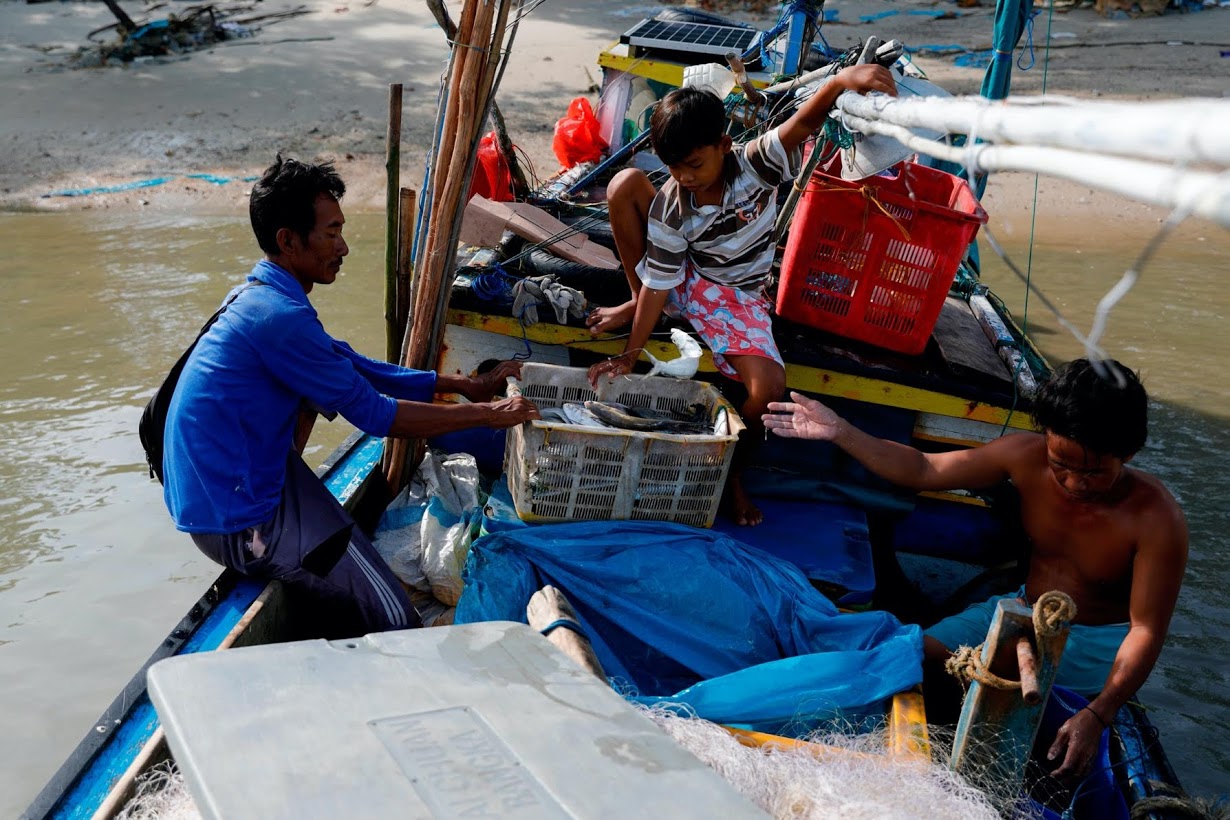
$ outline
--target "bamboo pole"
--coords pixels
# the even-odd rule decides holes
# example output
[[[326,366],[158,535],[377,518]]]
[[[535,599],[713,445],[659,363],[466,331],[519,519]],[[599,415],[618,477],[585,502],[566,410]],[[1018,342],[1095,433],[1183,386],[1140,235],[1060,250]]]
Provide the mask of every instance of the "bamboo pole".
[[[487,118],[494,103],[495,92],[499,85],[506,62],[502,60],[501,46],[510,49],[515,38],[518,22],[514,20],[513,27],[508,32],[507,44],[503,43],[508,14],[513,4],[512,0],[501,0],[495,35],[488,53],[487,70],[481,90],[485,91],[474,125],[474,129],[468,151],[468,158],[462,173],[462,191],[468,191],[471,183],[481,127]],[[451,251],[444,261],[444,269],[441,274],[442,281],[447,280],[437,303],[431,333],[428,337],[431,347],[428,356],[428,361],[435,362],[438,357],[443,337],[443,329],[454,268],[454,255]],[[455,237],[459,232],[463,217],[463,208],[457,208],[453,214],[450,235]]]
[[[417,195],[415,189],[402,187],[400,191],[400,223],[398,237],[398,249],[396,295],[396,334],[398,354],[396,361],[400,361],[401,342],[405,334],[411,295],[411,284],[413,277],[413,261],[411,252],[417,207]]]
[[[487,112],[486,105],[493,93],[489,85],[498,70],[490,65],[501,48],[509,0],[466,0],[450,58],[449,90],[432,177],[432,197],[421,206],[428,213],[425,241],[420,234],[413,291],[402,358],[404,366],[422,370],[434,364],[439,345],[436,317],[443,313],[439,305],[447,303],[455,240],[461,212],[472,174],[477,135]],[[424,442],[399,440],[392,443],[386,477],[395,493],[421,455]],[[493,41],[493,30],[500,39]]]
[[[480,96],[479,80],[486,75],[484,56],[488,58],[495,0],[476,0],[465,7],[482,4],[477,14],[471,14],[473,29],[467,33],[465,9],[453,53],[454,59],[463,68],[454,78],[456,90],[450,97],[440,155],[437,170],[436,200],[433,204],[424,258],[420,260],[422,283],[416,294],[415,316],[421,320],[413,322],[406,366],[423,370],[430,365],[431,339],[434,329],[435,307],[444,288],[443,281],[447,260],[455,251],[450,245],[451,228],[465,192],[462,187],[471,152],[469,148],[478,125],[475,121],[476,103]]]
[[[431,202],[427,203],[428,229],[428,238],[425,245],[430,243],[430,229],[440,201],[444,194],[445,173],[454,151],[459,108],[463,102],[459,97],[459,90],[467,64],[474,52],[471,46],[474,21],[479,0],[467,0],[463,7],[460,25],[451,43],[451,51],[448,92],[441,136],[435,159]]]
[[[386,204],[385,257],[385,288],[384,311],[386,327],[386,359],[393,363],[399,362],[401,337],[398,333],[396,310],[397,304],[398,254],[399,250],[398,233],[399,222],[400,152],[402,117],[402,85],[398,83],[389,86],[387,131],[386,132]]]
[[[502,112],[496,102],[492,100],[490,106],[492,120],[501,152],[508,163],[513,182],[513,193],[518,197],[528,195],[530,190],[528,181],[516,155]],[[457,28],[451,19],[442,0],[427,0],[427,4],[433,15],[451,43],[455,37]],[[493,43],[498,45],[500,38],[493,38]]]
[[[399,227],[397,250],[397,275],[395,301],[395,330],[394,337],[397,341],[397,362],[401,359],[401,340],[405,338],[412,287],[413,274],[411,252],[416,214],[416,192],[410,188],[402,188],[400,192]],[[387,439],[382,457],[381,468],[390,487],[400,488],[404,482],[407,448],[399,445],[395,439]]]

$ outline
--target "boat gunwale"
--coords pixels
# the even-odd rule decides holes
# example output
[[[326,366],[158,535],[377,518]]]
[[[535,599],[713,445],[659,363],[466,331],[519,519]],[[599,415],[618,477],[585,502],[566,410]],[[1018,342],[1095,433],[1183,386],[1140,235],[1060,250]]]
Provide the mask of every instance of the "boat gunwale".
[[[107,816],[122,806],[116,804],[115,793],[130,786],[133,767],[156,738],[160,725],[147,692],[146,674],[152,664],[175,655],[224,649],[241,637],[236,628],[252,620],[274,582],[258,583],[231,569],[225,568],[168,634],[97,720],[20,816],[24,820],[48,817],[84,817]],[[325,459],[315,471],[343,505],[355,498],[379,461],[367,450],[383,447],[383,440],[355,431]],[[134,728],[132,720],[141,716],[142,724]],[[352,461],[363,461],[357,469],[351,469]],[[201,636],[200,645],[192,645]]]

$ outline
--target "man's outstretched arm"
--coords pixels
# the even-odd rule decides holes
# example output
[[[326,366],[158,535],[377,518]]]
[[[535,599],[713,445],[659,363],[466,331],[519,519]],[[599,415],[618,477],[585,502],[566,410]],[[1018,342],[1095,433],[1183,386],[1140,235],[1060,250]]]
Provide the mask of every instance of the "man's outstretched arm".
[[[523,397],[518,396],[490,402],[447,404],[443,403],[424,403],[398,400],[395,417],[387,435],[395,437],[414,438],[426,438],[475,427],[509,428],[541,416],[534,404]]]
[[[942,453],[925,453],[907,445],[874,437],[864,433],[817,400],[792,392],[793,401],[769,403],[769,412],[763,416],[766,428],[779,436],[828,441],[834,443],[880,477],[906,488],[932,491],[964,488],[975,489],[993,486],[1010,477],[1010,470],[1024,443],[1019,435],[997,439],[979,448]]]

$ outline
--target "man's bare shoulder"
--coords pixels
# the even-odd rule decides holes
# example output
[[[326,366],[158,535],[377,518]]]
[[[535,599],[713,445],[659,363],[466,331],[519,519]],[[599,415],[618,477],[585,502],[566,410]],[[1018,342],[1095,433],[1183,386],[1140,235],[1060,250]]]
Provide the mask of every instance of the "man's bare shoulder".
[[[1134,483],[1128,502],[1140,517],[1142,524],[1156,529],[1158,537],[1180,538],[1185,546],[1187,539],[1187,527],[1185,515],[1178,501],[1160,479],[1142,470],[1130,467],[1124,467]]]
[[[1019,477],[1018,471],[1037,467],[1046,463],[1046,440],[1042,434],[1030,432],[1018,432],[999,437],[980,448],[988,457],[996,458],[1005,469],[1012,473],[1015,479]]]

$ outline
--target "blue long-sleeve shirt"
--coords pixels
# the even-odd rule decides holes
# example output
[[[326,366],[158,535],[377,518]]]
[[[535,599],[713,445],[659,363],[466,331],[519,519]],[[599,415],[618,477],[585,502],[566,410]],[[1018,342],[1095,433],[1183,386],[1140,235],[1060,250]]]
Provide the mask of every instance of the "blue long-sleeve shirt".
[[[298,413],[305,399],[326,412],[337,412],[361,430],[373,435],[386,436],[394,419],[397,399],[430,402],[435,391],[436,373],[411,370],[365,357],[327,334],[301,285],[289,272],[264,259],[255,266],[247,281],[259,280],[264,286],[248,287],[200,340],[186,364],[168,410],[164,456],[164,499],[178,529],[191,533],[231,533],[268,521],[279,503]]]

